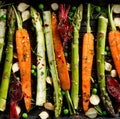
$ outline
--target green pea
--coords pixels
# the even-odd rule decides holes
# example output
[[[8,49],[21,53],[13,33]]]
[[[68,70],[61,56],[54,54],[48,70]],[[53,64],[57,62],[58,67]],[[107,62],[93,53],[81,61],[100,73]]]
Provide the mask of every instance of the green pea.
[[[77,7],[76,9],[76,6],[73,6],[71,9],[72,11],[76,11]]]
[[[32,65],[32,69],[36,70],[36,66],[34,65]]]
[[[105,53],[106,56],[108,54],[106,50]]]
[[[106,45],[105,50],[108,51],[110,50],[108,45],[107,47]]]
[[[22,116],[24,119],[27,119],[28,115],[27,113],[23,113]]]
[[[31,73],[34,74],[35,70],[33,69],[32,68]]]
[[[69,111],[66,107],[63,111],[64,115],[68,115]]]
[[[63,89],[62,91],[62,95],[65,95],[65,91]]]
[[[93,88],[92,91],[93,94],[97,94],[97,89],[95,88]]]
[[[64,54],[66,58],[68,55],[68,53],[66,52]]]
[[[94,86],[97,90],[98,88],[98,84],[96,82]]]
[[[2,19],[6,19],[6,15],[2,15],[1,17]]]
[[[105,116],[108,114],[106,113],[108,112],[104,111],[101,113]]]
[[[44,9],[44,5],[42,3],[38,5],[38,8],[42,10]]]
[[[100,6],[96,6],[95,9],[96,12],[100,12],[101,11],[101,7]]]
[[[111,56],[111,52],[110,51],[106,53],[108,54],[106,55]]]
[[[72,18],[74,14],[73,12],[69,12],[68,15],[71,19]]]
[[[37,75],[36,71],[35,73],[34,71],[33,76],[36,77]]]

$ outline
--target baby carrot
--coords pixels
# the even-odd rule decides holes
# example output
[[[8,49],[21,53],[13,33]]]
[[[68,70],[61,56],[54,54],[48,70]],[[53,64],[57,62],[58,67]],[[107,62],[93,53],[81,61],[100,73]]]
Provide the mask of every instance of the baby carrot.
[[[22,90],[24,95],[24,99],[26,110],[29,111],[31,107],[31,100],[32,96],[31,89],[32,91],[31,86],[31,51],[30,40],[28,32],[26,29],[22,28],[22,22],[19,15],[15,9],[14,5],[13,7],[17,18],[18,28],[18,30],[16,30],[16,39],[15,37],[16,42],[16,46],[18,58],[19,65],[20,71],[20,75],[22,86]]]
[[[87,17],[88,15],[87,19],[88,17],[87,22],[87,33],[84,34],[83,39],[82,55],[82,93],[83,105],[83,109],[85,113],[88,110],[89,106],[89,102],[90,92],[91,84],[90,80],[92,71],[93,58],[94,54],[94,37],[92,33],[91,34],[90,25],[90,4],[88,4]]]
[[[115,67],[117,71],[119,79],[120,77],[120,32],[118,31],[117,30],[114,24],[112,16],[112,12],[110,10],[110,5],[108,5],[108,14],[110,22],[111,30],[108,35],[108,39],[111,52],[112,56],[115,66]]]

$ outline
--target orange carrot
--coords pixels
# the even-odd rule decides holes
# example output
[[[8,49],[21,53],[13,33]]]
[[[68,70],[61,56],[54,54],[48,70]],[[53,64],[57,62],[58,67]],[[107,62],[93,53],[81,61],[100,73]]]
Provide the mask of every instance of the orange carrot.
[[[110,5],[108,5],[108,14],[110,22],[111,28],[111,30],[108,35],[108,39],[111,52],[111,53],[115,67],[117,71],[119,79],[120,77],[120,32],[118,31],[117,30],[114,24],[112,16],[112,11],[110,11]]]
[[[94,52],[93,54],[94,48],[94,38],[93,34],[89,33],[85,33],[83,39],[83,44],[82,59],[82,83],[83,99],[83,107],[84,111],[87,111],[89,106],[90,89],[91,87],[91,81],[90,81],[92,69],[93,58]]]
[[[55,54],[56,60],[58,71],[59,78],[60,80],[61,88],[64,90],[69,90],[70,88],[70,80],[67,66],[66,61],[64,55],[64,53],[62,43],[59,35],[58,28],[58,24],[57,19],[55,13],[52,13],[52,33],[54,45]]]
[[[112,56],[117,72],[120,79],[120,32],[118,31],[110,31],[108,36],[110,49],[111,51]]]
[[[93,62],[94,50],[94,37],[92,33],[90,33],[90,25],[88,21],[87,28],[87,33],[84,34],[83,39],[82,54],[82,96],[83,102],[82,100],[83,104],[83,109],[85,113],[88,109],[89,107],[89,101],[90,93],[91,83],[90,79],[91,81],[92,66]],[[90,4],[88,4],[88,10],[90,10]]]
[[[25,106],[28,111],[31,107],[31,100],[32,96],[31,91],[31,55],[30,42],[29,35],[26,29],[19,29],[21,30],[17,30],[16,33],[16,45],[18,58],[20,71],[20,76],[22,85],[22,89],[24,96]]]
[[[111,54],[116,68],[119,78],[120,78],[120,32],[118,31],[110,31],[108,36],[110,49],[111,50]]]
[[[18,24],[18,30],[16,30],[16,39],[15,37],[16,42],[16,46],[18,58],[18,62],[20,70],[20,75],[22,86],[22,88],[24,99],[26,110],[29,111],[31,107],[32,90],[31,87],[31,51],[30,40],[29,35],[26,29],[22,28],[22,23],[21,18],[14,7],[15,6],[13,6],[16,16]]]

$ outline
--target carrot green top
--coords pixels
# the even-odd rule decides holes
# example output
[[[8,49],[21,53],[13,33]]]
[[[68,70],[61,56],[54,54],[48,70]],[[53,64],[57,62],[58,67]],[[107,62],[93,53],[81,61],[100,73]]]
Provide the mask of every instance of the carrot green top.
[[[91,11],[91,7],[90,3],[88,3],[87,8],[87,33],[90,33],[91,31],[90,22],[90,18],[91,14],[90,16]]]
[[[112,31],[115,31],[116,29],[113,19],[112,10],[110,10],[110,4],[108,4],[108,15],[111,27]]]
[[[22,19],[19,13],[19,11],[18,13],[13,5],[11,6],[13,7],[17,20],[18,29],[22,29]]]

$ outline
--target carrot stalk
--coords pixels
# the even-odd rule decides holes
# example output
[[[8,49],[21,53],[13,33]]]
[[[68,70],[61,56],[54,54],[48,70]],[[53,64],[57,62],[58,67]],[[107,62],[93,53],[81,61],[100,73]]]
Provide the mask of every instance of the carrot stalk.
[[[53,79],[54,93],[54,99],[55,111],[54,109],[55,113],[55,117],[56,117],[60,116],[62,105],[62,95],[61,91],[60,82],[58,74],[56,62],[54,48],[52,33],[52,28],[51,19],[52,17],[50,16],[52,16],[50,11],[43,11],[43,17],[44,25],[45,37],[46,43],[47,55],[50,69],[52,78]]]
[[[111,30],[108,35],[108,39],[111,53],[113,60],[113,61],[115,65],[116,71],[117,69],[118,76],[120,79],[120,32],[117,30],[116,29],[115,25],[113,21],[112,11],[110,9],[110,5],[108,5],[108,13],[111,29]]]
[[[45,42],[43,30],[42,24],[42,20],[39,13],[32,7],[30,8],[32,20],[33,25],[35,28],[36,32],[37,48],[37,88],[36,101],[36,105],[43,106],[43,105],[46,101],[46,74],[47,76],[46,71],[46,65],[45,50]]]
[[[71,96],[74,106],[75,110],[76,109],[78,108],[78,104],[79,100],[77,99],[79,99],[78,94],[79,96],[79,32],[82,19],[83,7],[83,6],[84,5],[80,4],[77,9],[73,17],[73,33],[74,31],[72,42],[72,47],[71,51],[72,49],[71,64]]]
[[[6,25],[6,17],[3,16],[6,16],[7,12],[7,10],[5,9],[0,9],[0,63],[2,59],[3,50],[5,37]]]
[[[22,27],[22,21],[20,15],[16,10],[14,6],[13,7],[13,8],[15,12],[17,20],[18,28],[18,30],[16,30],[16,39],[15,37],[16,42],[16,46],[18,58],[18,62],[20,70],[20,76],[22,85],[22,89],[24,97],[25,106],[27,111],[29,111],[31,107],[32,92],[31,81],[31,51],[30,40],[29,35],[27,30]]]
[[[8,38],[6,50],[5,55],[6,53],[5,60],[3,71],[1,83],[0,88],[0,110],[3,111],[6,109],[6,103],[8,92],[9,85],[11,73],[12,62],[13,58],[13,42],[15,31],[15,23],[16,19],[13,9],[12,11],[12,7],[9,7],[8,12],[9,10],[7,17],[8,15],[8,22],[7,20],[8,30]]]
[[[73,106],[71,98],[69,94],[70,86],[70,79],[68,70],[67,65],[65,58],[62,44],[61,39],[59,35],[58,28],[58,23],[57,18],[55,13],[53,11],[52,16],[52,32],[54,47],[56,62],[57,64],[58,74],[60,81],[61,87],[64,91],[65,90],[66,93],[65,93],[69,109],[70,110],[70,114],[71,114],[75,113],[74,106]]]
[[[94,37],[92,33],[91,34],[90,21],[90,15],[91,7],[90,3],[88,3],[87,8],[87,33],[84,34],[83,39],[82,54],[82,95],[83,109],[85,113],[87,111],[89,107],[90,91],[91,86],[91,82],[90,79],[91,81],[92,66],[93,62],[94,50]]]
[[[106,90],[106,86],[105,75],[105,45],[106,35],[108,23],[108,19],[101,15],[100,17],[99,15],[98,22],[97,39],[97,54],[96,59],[97,57],[96,61],[97,59],[97,73],[98,81],[100,89],[100,93],[104,106],[109,113],[110,114],[113,116],[115,116],[114,107],[113,109],[112,103],[108,94]]]

